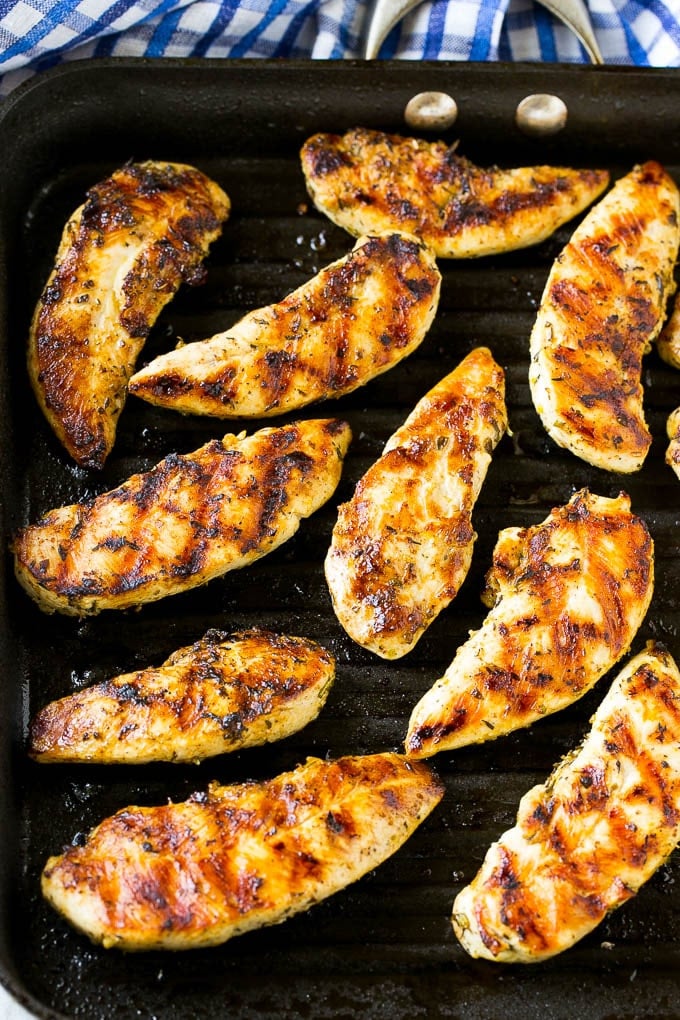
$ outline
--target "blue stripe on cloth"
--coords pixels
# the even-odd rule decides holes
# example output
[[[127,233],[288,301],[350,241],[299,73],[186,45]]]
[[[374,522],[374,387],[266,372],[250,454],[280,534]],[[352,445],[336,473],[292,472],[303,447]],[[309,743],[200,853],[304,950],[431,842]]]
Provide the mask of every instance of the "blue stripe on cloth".
[[[99,24],[105,28],[106,34],[97,39],[95,51],[96,56],[110,56],[115,50],[120,32],[110,28],[112,24],[120,18],[131,9],[131,4],[126,0],[117,0],[101,14]],[[161,0],[139,20],[135,22],[135,32],[146,41],[147,33],[144,26],[178,8],[178,0]],[[186,0],[184,0],[183,7],[187,7]]]
[[[441,52],[445,26],[446,22],[446,3],[435,1],[432,5],[427,26],[427,36],[425,42],[425,49],[423,55],[423,59],[432,60],[436,59]]]
[[[355,54],[357,50],[358,40],[358,35],[353,34],[350,27],[354,20],[356,13],[357,5],[355,0],[344,0],[345,4],[344,10],[346,15],[341,18],[338,24],[338,38],[337,43],[332,52],[332,57],[338,59],[345,57],[350,53]]]
[[[192,56],[197,57],[204,56],[212,40],[221,33],[231,21],[239,5],[239,0],[227,0],[220,4],[204,36],[198,39],[192,50]]]
[[[680,44],[680,21],[668,10],[667,5],[656,0],[652,0],[645,6],[659,19],[661,34],[667,34]]]
[[[479,10],[469,58],[472,61],[482,61],[487,59],[489,54],[491,34],[493,26],[495,11],[495,5],[489,4],[481,4]]]
[[[398,51],[401,35],[401,26],[395,26],[388,35],[380,50],[380,55],[382,59],[393,59]]]
[[[244,56],[247,52],[249,47],[257,38],[261,36],[266,28],[274,19],[287,5],[287,0],[275,0],[270,5],[265,17],[261,20],[257,27],[246,33],[239,42],[232,49],[231,56],[235,58]]]
[[[175,34],[182,17],[184,13],[184,9],[177,9],[166,15],[158,24],[152,34],[147,46],[145,55],[149,57],[162,57],[165,53]]]
[[[558,60],[554,34],[554,18],[546,10],[541,8],[535,12],[538,43],[540,48],[541,60],[545,62],[554,62]]]
[[[57,4],[49,5],[49,10],[47,15],[13,45],[4,47],[0,56],[0,63],[8,62],[18,55],[34,50],[33,59],[42,60],[43,56],[51,50],[55,53],[80,45],[111,30],[110,26],[116,21],[128,20],[127,29],[133,29],[152,18],[156,18],[169,10],[189,4],[193,0],[145,0],[141,3],[130,0],[116,0],[106,6],[102,3],[96,20],[84,14],[80,8],[83,0],[62,0]],[[67,28],[62,45],[51,44],[50,48],[42,45],[52,32],[58,32],[60,28]],[[0,23],[0,45],[4,34]]]
[[[111,33],[103,36],[96,41],[95,51],[94,56],[102,58],[112,56],[117,41],[117,37],[115,33]]]
[[[108,27],[113,22],[122,16],[134,6],[127,0],[118,0],[100,11],[98,15],[97,20],[92,27],[97,30],[103,27]],[[149,13],[154,17],[162,10],[175,4],[177,0],[165,0],[165,2],[154,6],[154,10]]]
[[[647,13],[654,16],[657,22],[657,33],[650,47],[648,39],[640,42],[647,56],[658,45],[667,45],[669,41],[676,46],[680,46],[680,14],[676,15],[668,9],[668,4],[657,0],[650,0],[649,3],[636,4],[640,9],[640,18],[645,17]],[[633,26],[637,25],[638,19],[632,19]]]
[[[0,63],[6,62],[17,54],[24,52],[28,49],[35,46],[51,32],[63,24],[68,22],[68,17],[81,0],[60,0],[60,2],[53,4],[44,12],[44,16],[24,35],[13,44],[5,48],[0,56]]]
[[[649,63],[645,49],[640,44],[637,38],[628,25],[624,23],[623,28],[627,41],[630,60],[633,64],[645,66],[649,66]]]

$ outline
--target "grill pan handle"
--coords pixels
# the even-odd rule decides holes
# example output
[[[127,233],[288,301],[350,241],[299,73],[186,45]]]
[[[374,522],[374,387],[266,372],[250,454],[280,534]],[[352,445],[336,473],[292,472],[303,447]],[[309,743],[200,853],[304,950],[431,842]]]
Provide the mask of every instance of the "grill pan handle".
[[[368,8],[363,30],[361,56],[365,59],[376,59],[381,46],[390,31],[409,13],[424,0],[376,0]],[[604,60],[598,46],[589,13],[584,0],[538,0],[547,10],[560,20],[574,33],[585,50],[593,64],[603,64]]]

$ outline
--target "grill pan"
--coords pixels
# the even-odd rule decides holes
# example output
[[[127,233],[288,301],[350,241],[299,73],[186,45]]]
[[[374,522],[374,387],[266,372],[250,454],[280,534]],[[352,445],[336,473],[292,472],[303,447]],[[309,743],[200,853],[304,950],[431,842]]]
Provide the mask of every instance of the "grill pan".
[[[4,720],[0,733],[0,980],[36,1017],[122,1018],[390,1018],[423,1017],[590,1018],[675,1017],[680,1011],[680,858],[676,851],[642,891],[570,951],[540,966],[501,966],[469,959],[457,944],[448,922],[454,895],[474,875],[490,842],[513,823],[519,798],[581,739],[609,681],[605,678],[580,702],[520,733],[432,760],[447,789],[440,806],[397,854],[359,882],[282,925],[244,935],[218,948],[179,954],[124,955],[94,947],[41,901],[38,878],[45,860],[122,806],[182,799],[208,784],[271,776],[307,758],[401,748],[410,710],[486,613],[478,596],[499,529],[536,523],[583,486],[610,497],[625,489],[652,532],[657,553],[655,598],[632,652],[653,636],[679,658],[680,483],[664,463],[666,416],[680,401],[680,377],[651,353],[645,363],[647,418],[655,440],[642,471],[624,478],[590,467],[551,443],[533,409],[528,388],[528,338],[545,279],[573,224],[534,249],[471,262],[440,262],[444,278],[439,314],[423,345],[408,360],[349,397],[305,410],[304,417],[337,415],[351,422],[354,438],[337,495],[272,556],[196,591],[126,613],[109,613],[84,621],[42,614],[14,582],[9,554],[1,577],[0,612]],[[365,126],[406,133],[403,109],[414,93],[445,90],[458,101],[459,121],[443,136],[480,165],[546,163],[608,167],[616,177],[645,159],[659,159],[680,182],[680,115],[677,71],[577,67],[443,63],[113,60],[66,65],[26,84],[6,101],[0,117],[0,400],[3,538],[47,509],[107,490],[172,451],[186,452],[242,425],[176,415],[130,399],[121,419],[116,447],[103,472],[96,474],[73,467],[54,441],[30,394],[24,364],[27,327],[67,217],[91,185],[130,158],[190,161],[214,177],[232,197],[233,213],[209,257],[206,285],[182,290],[159,318],[142,358],[224,329],[247,310],[278,300],[352,246],[352,239],[317,213],[307,198],[298,161],[299,146],[313,131]],[[511,434],[500,443],[474,513],[477,540],[471,571],[458,597],[406,658],[389,664],[353,645],[333,616],[322,567],[338,502],[349,497],[356,482],[421,395],[480,343],[488,345],[506,372]],[[198,766],[38,766],[25,756],[27,720],[43,704],[88,683],[160,661],[213,626],[227,631],[257,624],[312,637],[337,656],[337,681],[319,718],[301,733],[277,745],[210,760]],[[565,130],[547,139],[527,138],[513,124],[517,102],[536,91],[561,95],[570,111]]]

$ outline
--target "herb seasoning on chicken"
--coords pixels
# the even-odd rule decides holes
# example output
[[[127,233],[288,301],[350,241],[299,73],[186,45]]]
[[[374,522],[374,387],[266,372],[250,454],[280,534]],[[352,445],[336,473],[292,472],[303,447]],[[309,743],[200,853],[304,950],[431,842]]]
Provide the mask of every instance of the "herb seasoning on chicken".
[[[653,544],[645,523],[630,511],[630,499],[623,493],[613,500],[583,491],[576,493],[566,505],[552,510],[547,519],[532,528],[507,528],[498,538],[484,596],[485,603],[492,607],[482,626],[461,645],[448,669],[414,708],[408,727],[406,750],[412,757],[426,757],[441,751],[494,739],[561,709],[583,696],[627,651],[647,612],[653,591]]]
[[[89,190],[86,201],[66,223],[54,267],[35,310],[30,331],[27,366],[34,391],[49,424],[70,455],[80,466],[101,469],[114,444],[117,426],[137,358],[155,320],[182,283],[199,284],[205,275],[202,265],[210,244],[219,236],[230,209],[229,198],[216,183],[190,165],[150,162],[128,164]]]
[[[387,443],[382,454],[359,481],[351,501],[340,506],[324,568],[336,614],[348,634],[361,645],[389,660],[409,652],[438,614],[455,597],[469,569],[475,536],[472,524],[472,512],[497,443],[507,428],[503,372],[486,348],[476,349],[463,359],[459,366],[429,391]]]
[[[211,630],[198,642],[175,652],[160,666],[120,675],[50,703],[37,713],[30,725],[29,755],[41,762],[141,763],[155,761],[198,761],[207,757],[280,740],[304,727],[319,714],[334,680],[335,668],[333,656],[314,642],[301,638],[254,629],[229,635]]]
[[[13,542],[16,577],[42,610],[79,616],[92,615],[104,609],[125,609],[187,590],[261,558],[295,535],[301,519],[309,516],[329,499],[337,487],[351,434],[348,424],[337,419],[320,419],[260,430],[249,436],[226,435],[187,455],[171,454],[148,472],[134,475],[117,488],[88,501],[56,509],[18,533]]]
[[[643,411],[642,360],[662,328],[668,299],[675,289],[673,274],[680,241],[680,192],[671,178],[657,162],[647,162],[619,180],[609,193],[589,212],[555,262],[549,276],[531,337],[530,386],[535,407],[553,440],[587,462],[607,470],[629,473],[640,469],[652,442]]]
[[[457,895],[453,907],[453,928],[464,949],[472,956],[505,963],[535,963],[567,949],[592,930],[613,910],[631,898],[669,856],[680,839],[680,672],[666,649],[652,642],[623,668],[592,719],[592,728],[579,749],[561,761],[545,784],[534,787],[521,799],[515,826],[493,843],[475,879]]]
[[[441,278],[432,254],[418,240],[401,232],[361,238],[347,256],[333,263],[280,302],[251,312],[229,329],[209,339],[186,344],[154,360],[131,377],[129,391],[148,402],[187,413],[211,415],[222,418],[274,416],[320,401],[350,393],[400,362],[421,344],[433,320],[439,300]]]
[[[356,236],[378,230],[399,229],[417,235],[441,258],[469,258],[504,252],[537,244],[590,205],[606,187],[610,178],[606,171],[540,166],[504,170],[498,168],[482,169],[455,153],[455,146],[395,135],[357,127],[343,135],[318,133],[307,140],[301,150],[301,161],[308,191],[317,208],[335,223]]]
[[[127,950],[186,949],[216,945],[249,930],[283,921],[362,877],[397,851],[438,804],[444,790],[424,763],[411,763],[393,752],[363,756],[350,756],[331,761],[312,758],[294,770],[264,782],[222,786],[215,784],[184,802],[152,807],[127,807],[101,823],[84,842],[47,861],[41,881],[44,895],[73,925],[104,946]]]

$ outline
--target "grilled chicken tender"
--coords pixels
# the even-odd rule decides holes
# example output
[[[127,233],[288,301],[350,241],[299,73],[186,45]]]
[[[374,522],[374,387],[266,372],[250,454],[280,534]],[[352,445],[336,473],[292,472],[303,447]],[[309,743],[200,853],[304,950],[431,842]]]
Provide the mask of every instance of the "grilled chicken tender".
[[[680,369],[680,297],[676,296],[671,309],[671,313],[661,330],[656,342],[656,347],[661,358],[673,368]]]
[[[187,344],[155,359],[131,378],[129,391],[148,402],[188,413],[230,417],[261,417],[285,413],[316,401],[346,395],[398,363],[420,345],[430,327],[438,305],[441,278],[432,254],[418,240],[399,232],[361,238],[349,254],[326,268],[279,303],[249,313],[230,329],[207,340]]]
[[[626,653],[648,609],[653,589],[653,543],[644,522],[630,511],[630,499],[623,493],[613,500],[581,490],[564,506],[553,509],[543,523],[524,529],[512,527],[500,532],[482,599],[491,608],[481,628],[460,646],[449,668],[416,705],[407,728],[406,751],[413,757],[427,757],[437,752],[497,738],[559,710],[579,699]]]
[[[629,662],[615,680],[593,719],[592,728],[579,750],[561,761],[545,784],[534,787],[521,800],[515,826],[491,846],[477,876],[455,898],[452,921],[457,938],[470,955],[500,962],[536,963],[565,950],[595,928],[609,912],[633,896],[672,852],[680,838],[680,672],[668,652],[651,642],[644,651]]]
[[[578,170],[559,167],[541,166],[506,170],[496,168],[482,169],[455,153],[455,147],[441,141],[429,142],[357,127],[342,135],[318,133],[307,140],[301,150],[301,163],[308,191],[316,207],[336,224],[356,236],[378,230],[399,229],[417,235],[441,258],[470,258],[504,252],[539,243],[593,202],[607,186],[610,177],[605,170]]]
[[[662,359],[673,368],[680,368],[680,298],[676,297],[671,313],[660,333],[656,344],[658,352]],[[680,408],[676,408],[670,415],[667,421],[667,436],[670,441],[666,454],[666,462],[680,478]]]
[[[410,763],[392,752],[327,761],[314,759],[269,781],[228,786],[211,785],[207,793],[195,794],[186,801],[155,807],[129,807],[100,823],[83,846],[74,846],[48,861],[42,876],[42,892],[53,906],[94,941],[124,950],[183,949],[216,945],[249,930],[280,922],[354,882],[394,853],[440,801],[444,789],[423,764]]]
[[[533,401],[546,429],[555,442],[596,467],[626,473],[640,469],[652,441],[643,413],[642,360],[662,327],[668,298],[675,288],[673,274],[680,238],[680,195],[674,182],[658,163],[647,162],[619,180],[609,193],[589,212],[551,268],[531,337],[530,383]]]
[[[301,519],[310,515],[331,497],[340,479],[343,458],[352,436],[348,424],[337,420],[323,418],[211,441],[196,451],[185,455],[171,454],[149,471],[132,476],[119,487],[88,501],[56,509],[18,533],[13,542],[16,577],[42,610],[86,617],[105,609],[124,609],[185,591],[265,556],[295,534]]]
[[[674,368],[680,368],[680,299],[676,298],[670,317],[664,326],[657,340],[657,347],[659,354],[665,362]],[[680,407],[672,411],[667,421],[667,435],[670,442],[666,452],[666,462],[680,479]]]
[[[73,693],[42,708],[32,720],[29,735],[29,754],[39,762],[144,763],[154,761],[192,761],[282,739],[303,728],[317,716],[325,701],[336,673],[333,656],[311,640],[255,629],[228,635],[213,629],[194,645],[177,650],[162,666],[124,674]]]
[[[669,443],[666,454],[666,463],[672,468],[676,475],[680,478],[680,407],[671,412],[667,422],[667,432]]]
[[[440,611],[455,597],[469,569],[475,535],[470,517],[497,443],[507,428],[503,373],[487,348],[478,348],[423,397],[401,427],[389,438],[382,455],[359,481],[352,499],[341,506],[324,567],[336,615],[349,635],[361,645],[383,657],[392,660],[409,652]]]
[[[147,336],[158,315],[182,283],[195,284],[203,281],[202,263],[211,243],[218,237],[230,209],[229,199],[219,186],[194,167],[174,163],[146,162],[126,165],[92,188],[66,225],[52,271],[35,310],[30,331],[27,366],[35,395],[50,425],[72,458],[81,466],[101,469],[114,444],[117,425],[124,404],[128,380]]]

